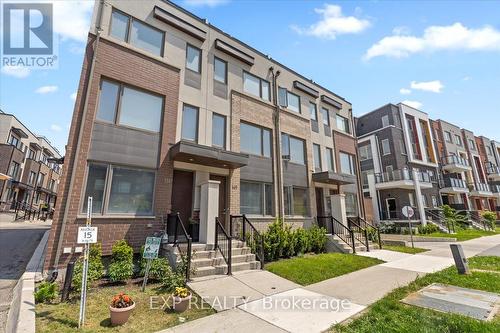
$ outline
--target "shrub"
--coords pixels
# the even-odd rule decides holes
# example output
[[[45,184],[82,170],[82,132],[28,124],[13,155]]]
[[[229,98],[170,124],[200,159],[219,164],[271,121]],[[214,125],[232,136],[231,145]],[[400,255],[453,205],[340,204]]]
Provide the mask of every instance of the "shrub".
[[[89,263],[87,279],[88,285],[102,278],[103,273],[102,252],[100,243],[90,244],[89,253]],[[72,284],[75,290],[80,291],[81,289],[81,283],[83,272],[83,257],[80,257],[77,261],[75,265],[72,281]]]
[[[172,270],[169,265],[169,268],[161,278],[163,288],[168,291],[172,291],[177,287],[186,287],[186,282],[185,278],[186,274],[186,271],[188,267],[188,263],[187,256],[181,255],[180,261],[178,262],[175,270]],[[191,273],[195,273],[195,269],[191,269]]]
[[[296,229],[294,234],[295,242],[295,254],[298,255],[306,253],[310,251],[310,242],[307,231],[306,230],[302,228],[297,228],[299,229]]]
[[[112,249],[112,261],[108,269],[108,273],[109,277],[112,282],[123,282],[128,279],[132,277],[134,268],[133,261],[133,250],[131,246],[124,240],[119,240],[114,243]]]
[[[418,233],[421,234],[429,234],[433,233],[438,232],[440,231],[438,227],[436,225],[429,223],[427,225],[423,226],[424,225],[419,225],[418,228]]]
[[[316,254],[325,252],[326,248],[327,237],[326,234],[326,230],[315,225],[311,228],[306,231],[309,235],[309,239],[310,247],[309,251],[316,253]]]
[[[149,272],[148,278],[154,280],[161,280],[163,276],[167,274],[173,272],[170,266],[167,258],[161,257],[152,260],[151,265]],[[139,275],[144,277],[147,263],[148,259],[141,258]],[[144,245],[141,249],[141,255],[143,252]]]
[[[482,217],[488,222],[489,226],[492,230],[494,230],[496,226],[496,213],[491,211],[486,211],[482,213]]]
[[[57,297],[58,293],[58,287],[57,283],[53,282],[51,283],[44,281],[37,287],[35,292],[34,293],[35,302],[38,303],[49,303],[51,302]]]

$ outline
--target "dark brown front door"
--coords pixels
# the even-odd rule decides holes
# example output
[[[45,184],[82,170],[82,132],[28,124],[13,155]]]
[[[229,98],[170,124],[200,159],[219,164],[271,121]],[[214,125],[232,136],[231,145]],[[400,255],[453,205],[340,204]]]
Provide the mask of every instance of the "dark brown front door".
[[[320,188],[315,188],[316,203],[317,209],[317,215],[319,216],[323,216],[324,214],[323,195],[323,190]]]
[[[224,176],[214,175],[210,175],[210,180],[220,181],[219,190],[219,212],[218,216],[221,223],[225,228],[226,226],[226,214],[227,210],[226,203],[226,197],[227,193],[226,188],[226,177]]]
[[[179,212],[184,225],[187,227],[189,224],[189,219],[192,215],[193,184],[194,176],[192,172],[179,170],[174,170],[173,178],[172,195],[172,213],[176,213]]]

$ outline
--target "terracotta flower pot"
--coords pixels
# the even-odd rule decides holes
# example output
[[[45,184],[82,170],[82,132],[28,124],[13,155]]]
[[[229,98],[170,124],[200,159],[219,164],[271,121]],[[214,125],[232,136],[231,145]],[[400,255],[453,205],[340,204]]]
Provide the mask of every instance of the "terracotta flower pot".
[[[116,308],[109,306],[111,323],[113,326],[116,325],[121,325],[127,322],[130,316],[130,315],[135,307],[135,301],[133,304],[125,308]]]
[[[190,292],[188,296],[183,298],[176,296],[173,295],[173,308],[175,312],[180,313],[181,313],[187,310],[189,306],[192,295]]]

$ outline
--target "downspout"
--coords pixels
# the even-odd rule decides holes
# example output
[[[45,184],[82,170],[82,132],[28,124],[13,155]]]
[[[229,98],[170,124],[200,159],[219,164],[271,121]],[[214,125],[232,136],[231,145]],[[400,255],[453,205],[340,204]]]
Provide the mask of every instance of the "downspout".
[[[278,218],[283,219],[285,215],[284,213],[283,180],[282,163],[281,140],[280,113],[280,109],[278,101],[278,87],[277,80],[280,74],[278,69],[275,74],[273,66],[269,68],[272,76],[273,94],[273,103],[275,107],[274,121],[275,133],[275,148],[277,177],[278,199]]]
[[[70,203],[71,194],[73,190],[75,170],[77,166],[78,156],[83,134],[83,127],[85,123],[89,97],[93,81],[93,76],[95,68],[96,57],[101,33],[102,14],[104,5],[104,0],[99,1],[98,15],[96,29],[96,38],[94,44],[95,45],[90,66],[87,88],[85,92],[85,97],[81,121],[78,130],[78,136],[76,148],[73,153],[74,157],[72,163],[72,171],[69,175],[70,179],[64,210],[63,217],[61,224],[61,228],[57,242],[56,253],[53,266],[53,271],[57,271],[58,266],[61,254],[61,250],[64,236]]]

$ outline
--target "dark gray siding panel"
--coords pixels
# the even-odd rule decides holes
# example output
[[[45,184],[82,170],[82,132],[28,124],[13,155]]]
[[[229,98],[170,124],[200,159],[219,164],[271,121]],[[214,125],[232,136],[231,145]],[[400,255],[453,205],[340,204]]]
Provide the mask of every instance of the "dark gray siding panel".
[[[185,72],[184,81],[185,84],[189,86],[197,89],[201,89],[201,74],[194,72],[190,70],[187,69],[183,72]]]
[[[159,134],[144,132],[95,122],[91,140],[91,146],[89,154],[89,159],[99,161],[143,167],[152,168],[157,168],[158,164]]]
[[[249,156],[248,165],[241,168],[240,171],[240,176],[241,180],[250,180],[255,181],[273,183],[273,171],[272,160],[269,158],[264,158],[256,156]]]
[[[287,186],[293,185],[297,186],[306,187],[308,186],[307,173],[307,169],[305,165],[301,165],[289,162],[283,162],[283,177],[284,185]]]
[[[228,92],[228,88],[227,85],[218,81],[215,80],[213,81],[214,85],[214,95],[215,95],[224,99],[227,99]]]

